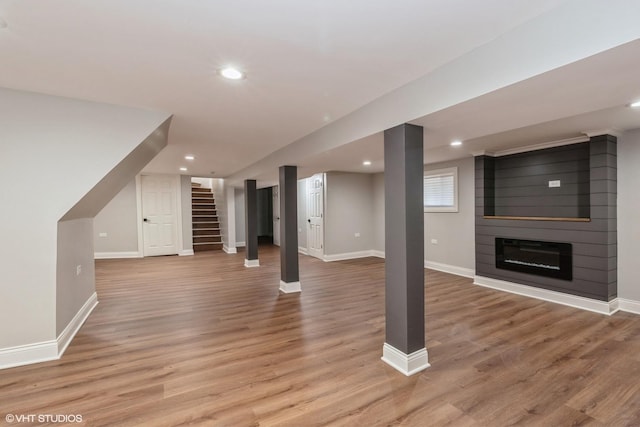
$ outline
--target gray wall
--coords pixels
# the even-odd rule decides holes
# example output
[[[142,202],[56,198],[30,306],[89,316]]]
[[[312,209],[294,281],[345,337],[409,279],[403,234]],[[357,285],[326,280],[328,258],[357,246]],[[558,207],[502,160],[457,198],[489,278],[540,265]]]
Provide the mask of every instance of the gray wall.
[[[306,211],[307,212],[307,179],[302,179],[298,181],[298,196],[297,200],[298,208],[298,242],[299,248],[307,249],[307,232],[308,228],[307,217]]]
[[[471,270],[475,270],[475,253],[474,242],[475,238],[474,217],[474,168],[473,157],[454,161],[425,165],[424,171],[454,167],[458,167],[458,212],[432,212],[424,213],[425,227],[425,260],[428,261]],[[384,252],[384,174],[375,174],[373,178],[373,228],[374,232],[373,249]],[[439,242],[433,245],[431,239],[435,239]]]
[[[577,222],[489,219],[483,217],[486,206],[494,203],[490,196],[486,197],[484,191],[487,184],[485,177],[488,169],[485,163],[493,163],[494,159],[481,156],[476,158],[476,271],[478,275],[606,301],[613,299],[617,294],[616,246],[616,145],[614,137],[601,136],[591,138],[590,146],[590,222]],[[569,281],[495,268],[495,237],[571,243],[573,247],[573,280]],[[539,171],[531,172],[538,175],[547,165],[551,171],[559,164],[555,156],[559,151],[553,148],[529,153],[532,159],[547,159],[545,163],[538,163]],[[562,217],[567,211],[565,206],[554,206],[555,210],[544,211],[545,216]],[[565,148],[560,153],[573,150],[581,151],[584,144],[574,144]],[[546,182],[537,182],[540,192],[550,190]],[[514,198],[527,198],[529,194],[513,194]],[[502,184],[496,173],[496,188]],[[530,211],[541,214],[538,208]],[[576,186],[575,191],[582,191]],[[569,178],[570,172],[565,171]]]
[[[245,244],[245,209],[244,188],[235,188],[235,215],[236,237],[236,244],[240,246]]]
[[[475,250],[474,245],[475,241],[474,204],[475,200],[474,181],[474,158],[467,158],[456,161],[425,165],[424,171],[455,167],[458,167],[458,212],[428,212],[424,214],[425,226],[425,261],[439,263],[471,270],[475,270]],[[436,239],[438,243],[432,243],[432,239]]]
[[[384,179],[384,173],[373,174],[372,180],[373,188],[372,202],[373,204],[372,208],[373,220],[372,226],[373,228],[373,249],[380,252],[385,252],[385,236],[384,232],[385,228]]]
[[[129,184],[108,203],[96,216],[93,223],[94,248],[95,252],[138,252],[138,246],[137,223],[136,184],[134,179]],[[99,233],[107,233],[107,237],[99,237]]]
[[[95,292],[95,271],[93,255],[93,219],[75,219],[77,220],[62,221],[58,223],[56,287],[56,336],[60,334],[87,301]],[[77,274],[77,266],[81,266],[81,273]]]
[[[183,250],[193,250],[192,225],[192,205],[191,182],[191,177],[187,176],[181,176],[180,179],[181,203],[180,209],[181,209],[182,222]]]
[[[640,199],[639,195],[640,179],[640,129],[632,132],[626,132],[618,142],[618,283],[618,296],[621,298],[640,302],[640,261],[640,208]]]
[[[324,209],[324,253],[327,255],[372,250],[374,241],[373,232],[373,179],[371,174],[336,172],[328,172],[325,177],[326,197]],[[355,233],[359,233],[361,237],[355,237]]]

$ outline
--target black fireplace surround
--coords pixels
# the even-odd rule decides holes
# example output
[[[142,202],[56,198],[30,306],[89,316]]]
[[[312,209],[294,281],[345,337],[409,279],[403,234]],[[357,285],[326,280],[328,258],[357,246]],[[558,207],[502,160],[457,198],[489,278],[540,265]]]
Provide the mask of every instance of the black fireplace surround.
[[[568,243],[537,241],[495,237],[495,248],[496,268],[515,271],[537,275],[557,278],[565,280],[572,280],[572,245]]]

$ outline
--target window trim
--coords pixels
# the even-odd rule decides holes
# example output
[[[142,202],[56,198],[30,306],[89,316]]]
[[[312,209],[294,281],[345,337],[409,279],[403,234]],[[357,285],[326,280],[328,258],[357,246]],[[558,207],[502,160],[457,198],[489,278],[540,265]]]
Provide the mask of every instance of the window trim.
[[[458,212],[458,167],[451,167],[447,168],[432,170],[425,170],[423,176],[423,207],[425,213],[440,212]],[[427,178],[439,177],[440,176],[453,176],[453,206],[424,206],[424,183]]]

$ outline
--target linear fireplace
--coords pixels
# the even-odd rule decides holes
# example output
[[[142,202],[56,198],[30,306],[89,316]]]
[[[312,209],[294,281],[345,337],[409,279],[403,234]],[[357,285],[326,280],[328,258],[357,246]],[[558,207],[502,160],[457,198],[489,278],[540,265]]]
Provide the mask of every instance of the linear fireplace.
[[[504,238],[499,238],[495,237],[495,246],[496,268],[509,270],[544,276],[552,277],[567,280],[572,280],[572,245],[568,243],[549,242]]]

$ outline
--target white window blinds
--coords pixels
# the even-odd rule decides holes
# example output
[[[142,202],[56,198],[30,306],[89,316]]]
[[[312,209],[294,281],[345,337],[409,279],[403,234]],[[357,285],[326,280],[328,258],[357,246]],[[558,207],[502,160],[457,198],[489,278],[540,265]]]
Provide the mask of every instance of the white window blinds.
[[[444,211],[457,211],[457,168],[445,169],[447,170],[430,171],[424,176],[423,201],[425,211],[441,212]]]

